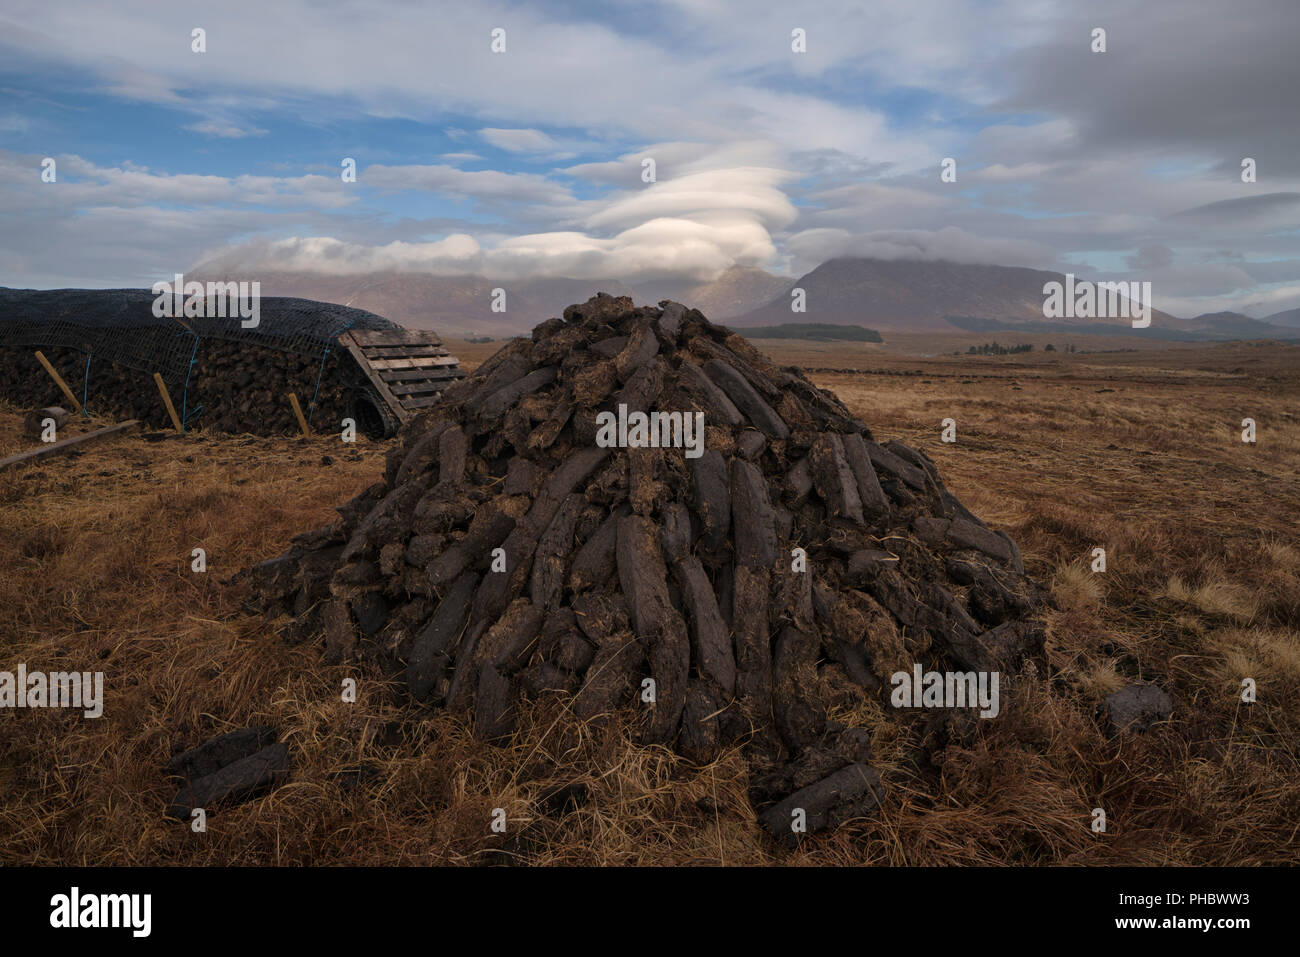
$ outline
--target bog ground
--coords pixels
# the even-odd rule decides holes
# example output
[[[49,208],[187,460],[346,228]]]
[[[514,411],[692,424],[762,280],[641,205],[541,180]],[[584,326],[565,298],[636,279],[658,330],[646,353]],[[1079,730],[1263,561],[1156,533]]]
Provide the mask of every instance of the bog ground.
[[[928,358],[857,344],[756,343],[780,363],[805,365],[883,440],[897,438],[931,455],[949,488],[982,519],[1016,538],[1030,573],[1051,588],[1049,671],[1025,683],[1012,705],[916,773],[897,757],[921,741],[890,740],[887,724],[877,729],[872,759],[890,786],[877,814],[783,849],[757,827],[743,761],[734,752],[701,767],[660,748],[633,745],[620,727],[584,725],[560,712],[532,712],[507,747],[482,746],[456,717],[425,711],[354,666],[325,665],[318,646],[288,646],[245,609],[235,573],[286,549],[290,536],[323,523],[382,472],[384,445],[319,438],[129,438],[0,473],[0,668],[104,671],[107,703],[98,721],[56,710],[0,713],[0,861],[7,863],[877,863],[1295,863],[1300,810],[1300,349],[1269,345],[1198,346],[1096,354],[1032,353],[1010,357],[941,356],[969,343],[908,343]],[[225,730],[272,724],[294,754],[292,781],[264,799],[211,814],[203,835],[163,816],[175,788],[161,770],[169,755]],[[1174,718],[1142,735],[1107,737],[1093,713],[1102,696],[1136,678],[1157,682],[1177,699]],[[0,456],[25,448],[18,408],[0,406]],[[499,346],[447,343],[469,369]],[[359,678],[358,704],[340,701],[341,680]],[[1094,807],[1106,809],[1108,831],[1096,836],[1089,827]],[[939,442],[941,419],[956,419],[957,443]],[[1107,549],[1107,572],[1089,571],[1092,548]],[[189,571],[194,547],[208,552],[207,574]],[[495,807],[506,808],[507,835],[490,832]],[[1240,702],[1241,679],[1254,678],[1259,700]],[[1241,421],[1256,420],[1258,443],[1241,442]]]

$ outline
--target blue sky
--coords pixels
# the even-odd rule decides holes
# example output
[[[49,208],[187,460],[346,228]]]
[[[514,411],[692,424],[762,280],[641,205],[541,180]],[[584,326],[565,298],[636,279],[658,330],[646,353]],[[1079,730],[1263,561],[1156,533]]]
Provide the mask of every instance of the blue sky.
[[[200,265],[240,274],[279,269],[358,272],[390,270],[613,279],[710,278],[735,265],[796,276],[832,256],[924,257],[1031,266],[1153,281],[1157,306],[1181,314],[1235,307],[1259,316],[1300,304],[1300,163],[1293,41],[1300,18],[1294,3],[1245,0],[1251,14],[1225,35],[1215,25],[1241,5],[1202,0],[1135,4],[918,0],[906,3],[743,4],[722,2],[483,4],[284,2],[53,4],[10,0],[0,20],[0,285],[142,285]],[[1259,182],[1242,183],[1236,167],[1245,155],[1258,160]],[[1094,26],[1109,28],[1106,53],[1089,49]],[[942,158],[957,159],[958,182],[940,182]],[[340,181],[342,158],[357,160],[358,182]],[[57,182],[40,181],[43,158],[56,159]],[[491,30],[506,29],[506,52],[491,52]],[[792,29],[806,30],[807,53],[791,51]],[[193,28],[206,30],[206,53],[191,51]],[[657,162],[655,182],[640,178],[645,157]]]

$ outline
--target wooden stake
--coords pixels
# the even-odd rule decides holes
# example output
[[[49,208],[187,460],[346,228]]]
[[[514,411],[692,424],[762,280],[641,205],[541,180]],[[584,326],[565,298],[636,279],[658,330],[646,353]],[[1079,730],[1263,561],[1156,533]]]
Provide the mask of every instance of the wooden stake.
[[[134,428],[139,424],[138,420],[127,420],[114,425],[38,447],[0,460],[0,469],[44,456],[57,454],[72,447],[90,442],[97,439]]]
[[[37,349],[35,356],[47,372],[71,402],[74,408],[81,410],[84,414],[85,410],[83,405],[42,352]]]
[[[299,401],[294,393],[288,393],[288,397],[301,429],[304,437],[310,437],[311,433],[307,422],[302,411]]]
[[[183,428],[163,379],[161,373],[155,373],[154,378],[172,422],[177,432],[183,433]]]

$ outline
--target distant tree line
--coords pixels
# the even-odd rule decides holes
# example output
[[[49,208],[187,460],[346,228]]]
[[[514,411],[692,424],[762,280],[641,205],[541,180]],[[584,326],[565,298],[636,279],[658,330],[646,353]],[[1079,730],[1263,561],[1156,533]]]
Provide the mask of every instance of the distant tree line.
[[[1032,344],[1002,345],[995,341],[978,346],[972,345],[967,351],[967,355],[1010,355],[1030,352],[1034,348]]]
[[[883,341],[879,331],[858,325],[810,323],[792,323],[770,326],[736,327],[732,330],[747,338],[776,339],[797,339],[819,341],[854,341],[878,343]]]

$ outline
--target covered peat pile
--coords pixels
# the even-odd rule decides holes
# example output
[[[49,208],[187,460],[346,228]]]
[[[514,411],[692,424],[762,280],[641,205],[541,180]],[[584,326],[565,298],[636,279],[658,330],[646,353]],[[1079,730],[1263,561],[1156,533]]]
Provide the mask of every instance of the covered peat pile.
[[[526,702],[556,694],[582,720],[617,711],[634,713],[645,740],[671,745],[693,761],[707,761],[725,747],[742,744],[752,769],[753,797],[769,830],[789,834],[793,809],[803,808],[809,831],[868,812],[883,786],[871,763],[869,734],[844,719],[872,699],[901,721],[926,719],[891,707],[891,675],[923,670],[1016,674],[1023,660],[1044,654],[1039,592],[1007,535],[989,530],[945,489],[931,460],[897,442],[878,443],[838,400],[793,369],[779,369],[738,336],[676,303],[635,309],[630,299],[599,295],[507,345],[404,430],[388,457],[385,478],[339,509],[341,522],[298,536],[288,553],[257,566],[253,576],[269,615],[294,615],[285,630],[291,641],[323,636],[329,658],[369,657],[403,680],[416,700],[470,714],[477,734],[490,741],[507,737]],[[703,413],[703,447],[611,447],[599,413],[627,416],[655,412]],[[645,437],[629,428],[627,446]]]
[[[297,434],[297,421],[285,397],[291,392],[297,395],[313,424],[334,431],[344,416],[355,415],[356,396],[366,390],[364,376],[348,356],[329,355],[322,372],[322,361],[253,344],[207,339],[194,352],[194,372],[168,383],[179,416],[187,427],[199,426],[218,433]],[[170,428],[170,420],[151,373],[116,363],[95,360],[79,349],[53,346],[44,354],[78,396],[84,395],[88,412],[137,419],[155,428]],[[0,395],[17,405],[30,407],[64,400],[56,384],[46,374],[31,351],[0,349]]]
[[[24,407],[66,405],[68,400],[35,358],[39,349],[70,388],[89,413],[135,418],[162,428],[171,422],[153,375],[161,375],[183,426],[218,432],[294,434],[299,428],[287,394],[296,395],[312,428],[338,430],[344,418],[354,418],[359,430],[377,437],[395,431],[399,418],[375,389],[347,344],[358,335],[386,337],[404,343],[410,332],[373,313],[335,304],[288,297],[259,297],[257,323],[246,328],[231,303],[199,298],[199,290],[168,318],[155,313],[159,297],[146,290],[30,290],[0,288],[0,397]],[[387,374],[400,396],[423,390],[421,373],[405,357],[410,350],[379,345],[371,349],[376,368],[392,369]],[[439,368],[422,370],[438,380],[460,375],[451,356]]]

